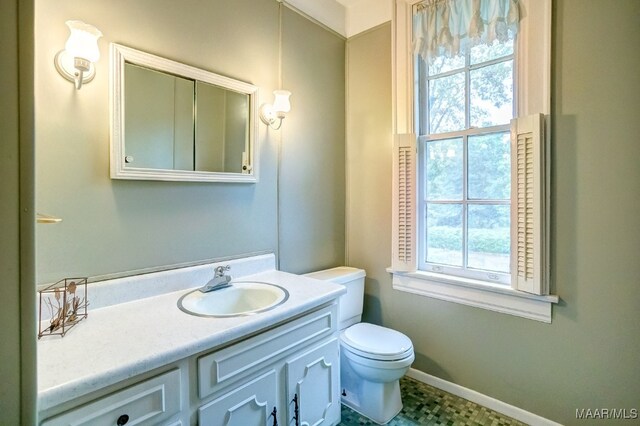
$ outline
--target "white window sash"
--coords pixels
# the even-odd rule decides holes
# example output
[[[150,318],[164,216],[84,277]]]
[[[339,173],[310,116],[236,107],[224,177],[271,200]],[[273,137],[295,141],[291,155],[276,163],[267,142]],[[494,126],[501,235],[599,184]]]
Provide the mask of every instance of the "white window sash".
[[[423,254],[418,261],[418,269],[422,271],[428,271],[448,276],[457,276],[463,279],[479,280],[505,286],[510,286],[511,273],[478,269],[466,266],[453,266],[429,262]],[[457,138],[465,138],[478,135],[509,132],[512,127],[508,124],[494,126],[481,129],[470,129],[442,134],[423,136],[418,137],[418,161],[425,163],[425,145],[427,141]],[[426,254],[426,220],[418,222],[418,253]],[[418,192],[420,196],[424,196],[424,188],[420,186],[425,184],[425,168],[418,168]],[[427,210],[426,201],[420,197],[418,217],[425,218]],[[465,196],[465,199],[454,202],[467,205],[465,206],[483,204],[483,201],[470,201]],[[500,204],[509,205],[511,200],[487,200],[486,204]],[[467,264],[465,255],[463,265]],[[466,163],[463,167],[467,169]]]

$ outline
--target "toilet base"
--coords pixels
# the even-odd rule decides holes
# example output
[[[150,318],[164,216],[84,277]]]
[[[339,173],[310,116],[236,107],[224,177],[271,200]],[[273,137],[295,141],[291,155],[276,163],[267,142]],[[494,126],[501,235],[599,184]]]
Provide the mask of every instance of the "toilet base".
[[[352,410],[369,419],[375,423],[380,425],[384,425],[386,424],[399,414],[403,407],[400,397],[399,399],[398,397],[396,403],[390,405],[390,401],[387,401],[385,406],[379,404],[377,406],[365,403],[364,406],[355,406],[352,401],[343,396],[341,402]],[[372,411],[377,411],[373,413]]]
[[[401,399],[399,380],[395,380],[388,382],[376,382],[364,379],[357,376],[347,360],[342,359],[341,362],[341,373],[342,403],[348,407],[378,424],[386,424],[400,412],[403,406]]]

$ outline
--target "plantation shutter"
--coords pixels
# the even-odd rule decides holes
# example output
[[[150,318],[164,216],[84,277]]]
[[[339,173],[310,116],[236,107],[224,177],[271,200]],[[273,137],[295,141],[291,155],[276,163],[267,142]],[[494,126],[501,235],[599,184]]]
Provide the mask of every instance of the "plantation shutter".
[[[416,166],[416,139],[415,134],[401,134],[395,136],[393,159],[393,203],[392,222],[393,228],[392,251],[392,270],[397,271],[415,271],[417,267],[417,250],[416,246],[417,232],[417,205],[416,182],[417,173]]]
[[[548,254],[546,230],[547,210],[547,175],[545,170],[546,154],[544,124],[544,117],[541,113],[511,120],[511,152],[512,160],[511,211],[511,282],[514,289],[540,295],[548,295],[547,258]]]

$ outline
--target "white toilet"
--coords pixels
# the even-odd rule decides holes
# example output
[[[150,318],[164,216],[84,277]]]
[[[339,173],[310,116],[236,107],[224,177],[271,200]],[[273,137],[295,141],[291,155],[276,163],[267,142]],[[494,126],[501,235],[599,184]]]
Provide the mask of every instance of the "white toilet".
[[[371,324],[361,322],[363,307],[365,270],[348,267],[339,267],[305,274],[309,277],[341,284],[346,287],[347,293],[340,298],[338,307],[340,336],[341,383],[342,403],[379,424],[385,424],[398,414],[402,407],[399,380],[408,370],[415,358],[411,340],[405,335],[397,331]]]

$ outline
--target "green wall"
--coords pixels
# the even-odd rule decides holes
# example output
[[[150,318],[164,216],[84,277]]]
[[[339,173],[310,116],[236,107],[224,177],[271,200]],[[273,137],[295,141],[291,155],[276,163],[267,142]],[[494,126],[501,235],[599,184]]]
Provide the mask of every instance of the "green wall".
[[[0,209],[0,269],[2,276],[0,283],[0,299],[4,305],[0,312],[0,322],[2,326],[2,337],[0,344],[0,424],[5,425],[33,424],[35,418],[36,362],[35,341],[34,231],[35,226],[33,176],[33,83],[30,77],[33,73],[33,3],[29,1],[2,1],[0,5],[0,84]]]
[[[259,124],[259,183],[251,184],[191,183],[113,180],[109,179],[109,154],[108,43],[116,42],[254,84],[260,88],[260,103],[273,101],[272,91],[278,87],[278,3],[273,0],[191,0],[178,2],[166,0],[62,1],[36,3],[36,127],[37,167],[36,198],[38,211],[62,217],[62,224],[39,227],[36,240],[38,283],[51,282],[66,276],[92,276],[266,250],[277,251],[280,245],[282,269],[293,271],[308,270],[344,262],[344,40],[283,7],[283,85],[293,91],[291,113],[278,132]],[[68,32],[64,22],[68,19],[79,19],[97,26],[105,35],[99,42],[102,57],[98,63],[96,79],[77,92],[52,66],[54,55],[64,45]],[[314,179],[313,197],[305,191],[293,197],[294,186],[308,178],[310,169],[318,175],[331,174],[332,179]],[[335,157],[337,161],[320,172],[316,160]],[[278,168],[282,177],[278,204]],[[284,224],[278,238],[278,214]],[[326,223],[325,227],[313,228],[315,223]],[[279,164],[279,143],[283,158]]]
[[[296,274],[345,264],[345,112],[345,41],[340,37],[317,26],[310,25],[308,20],[285,8],[283,27],[283,86],[292,91],[292,110],[289,117],[285,119],[282,132],[283,148],[281,160],[280,199],[281,218],[280,223],[280,267]]]
[[[19,111],[18,68],[18,47],[17,2],[0,2],[0,53],[3,59],[0,63],[0,96],[3,100],[0,104],[0,132],[2,139],[0,146],[0,187],[1,195],[0,212],[0,246],[3,254],[0,258],[0,269],[4,275],[0,287],[0,300],[4,300],[5,308],[0,311],[0,323],[4,324],[3,341],[0,347],[0,375],[3,385],[0,389],[0,424],[19,424],[20,414],[20,302],[20,255],[19,232]]]
[[[640,56],[636,47],[640,44],[640,2],[634,0],[607,2],[596,0],[556,0],[553,27],[552,148],[552,280],[562,303],[553,307],[553,321],[551,325],[391,290],[391,277],[385,270],[391,259],[391,191],[389,179],[377,175],[391,176],[391,26],[387,24],[347,41],[347,159],[348,204],[347,225],[348,263],[367,270],[365,314],[367,320],[395,328],[411,336],[417,353],[414,368],[477,391],[563,424],[576,424],[576,408],[637,408],[640,391],[640,334],[638,326],[640,299],[640,221],[640,171],[639,160],[640,108]]]

